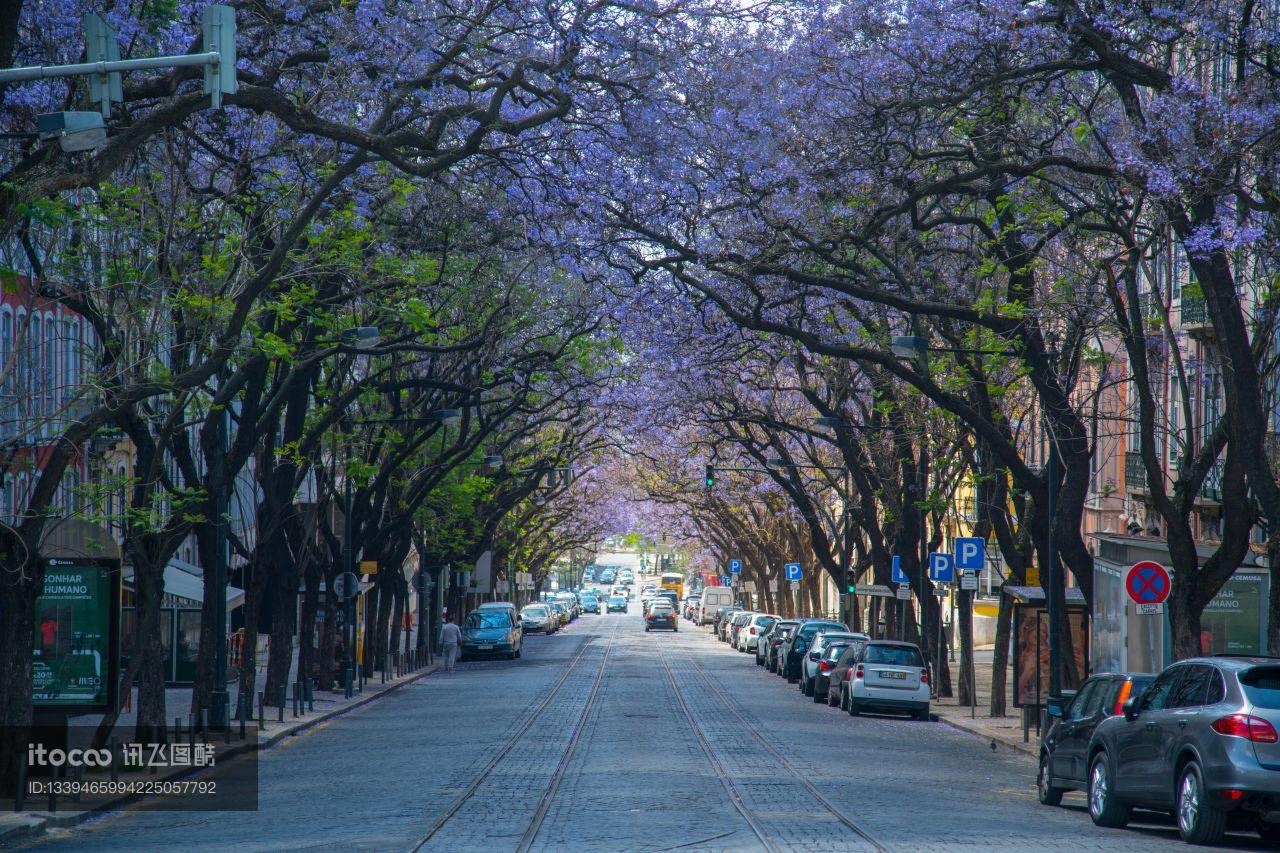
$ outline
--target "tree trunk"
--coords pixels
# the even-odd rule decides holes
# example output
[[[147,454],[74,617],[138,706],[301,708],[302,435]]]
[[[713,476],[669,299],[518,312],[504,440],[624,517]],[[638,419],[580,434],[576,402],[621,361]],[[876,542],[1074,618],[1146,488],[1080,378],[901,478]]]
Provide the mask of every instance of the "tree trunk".
[[[28,730],[32,720],[32,684],[31,677],[35,623],[34,606],[43,585],[43,569],[38,561],[27,561],[23,559],[28,552],[17,537],[5,536],[0,542],[0,581],[0,666],[0,790],[7,796],[13,796],[18,760],[25,761]]]
[[[960,659],[958,701],[959,705],[976,705],[976,693],[972,690],[974,670],[973,617],[973,593],[969,591],[961,591],[959,605],[957,609],[958,626],[952,626],[958,629],[961,655]]]
[[[317,683],[318,689],[325,690],[333,689],[335,678],[335,658],[337,651],[337,632],[338,600],[332,589],[338,572],[335,565],[329,565],[326,572],[326,590],[322,593],[324,604],[324,618],[319,651],[319,673]]]
[[[134,582],[136,594],[137,644],[133,653],[139,657],[138,678],[138,696],[135,737],[138,742],[164,742],[166,721],[166,689],[160,617],[164,590],[164,564],[158,565],[134,554]],[[132,685],[124,685],[122,689],[130,689]]]
[[[293,660],[294,640],[298,623],[298,598],[297,593],[298,579],[294,561],[290,558],[287,547],[270,548],[277,556],[273,561],[277,576],[264,593],[274,597],[273,607],[274,615],[271,631],[267,673],[264,688],[267,704],[276,705],[280,688],[290,685]]]
[[[1004,717],[1007,713],[1006,693],[1012,613],[1012,604],[1007,596],[1001,595],[999,603],[993,659],[992,682],[989,711],[991,717]]]
[[[315,560],[310,560],[304,575],[304,589],[298,634],[299,678],[310,682],[316,669],[317,659],[317,649],[315,639],[315,618],[319,604],[321,569]]]

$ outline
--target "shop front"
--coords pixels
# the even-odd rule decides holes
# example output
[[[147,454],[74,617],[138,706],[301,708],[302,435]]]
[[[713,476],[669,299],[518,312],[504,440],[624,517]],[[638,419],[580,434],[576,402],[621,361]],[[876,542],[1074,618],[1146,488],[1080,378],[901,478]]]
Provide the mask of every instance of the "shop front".
[[[1172,634],[1167,606],[1157,613],[1142,613],[1126,592],[1125,579],[1133,564],[1149,559],[1172,571],[1167,546],[1162,540],[1098,533],[1099,551],[1094,570],[1094,609],[1092,623],[1093,672],[1158,672],[1173,661]],[[1201,645],[1205,654],[1228,654],[1249,655],[1266,653],[1266,611],[1270,580],[1268,569],[1258,563],[1258,554],[1247,552],[1244,562],[1206,607],[1201,620]],[[1212,553],[1212,547],[1203,547],[1199,555],[1202,562]]]

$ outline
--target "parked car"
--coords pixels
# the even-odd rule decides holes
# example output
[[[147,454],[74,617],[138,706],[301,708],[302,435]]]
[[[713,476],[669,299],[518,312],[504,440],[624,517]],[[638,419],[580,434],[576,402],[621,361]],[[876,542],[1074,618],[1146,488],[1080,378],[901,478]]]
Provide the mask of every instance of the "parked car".
[[[485,609],[483,606],[468,614],[462,627],[462,642],[459,650],[461,659],[487,655],[504,655],[511,660],[521,656],[523,632],[517,619],[513,619],[514,607],[510,611],[500,608]]]
[[[833,692],[832,687],[832,678],[836,665],[847,650],[857,651],[865,641],[857,639],[834,638],[824,646],[816,663],[815,673],[809,681],[810,688],[807,694],[813,697],[814,703],[826,701],[830,705],[830,696]]]
[[[561,626],[567,625],[570,621],[568,608],[563,602],[553,601],[546,605],[558,616]]]
[[[1107,717],[1120,715],[1124,703],[1130,699],[1140,697],[1156,676],[1148,674],[1128,674],[1107,673],[1090,676],[1056,714],[1050,709],[1049,723],[1042,736],[1037,777],[1037,789],[1040,802],[1047,805],[1059,805],[1065,792],[1087,788],[1088,748],[1097,725]]]
[[[563,592],[558,595],[558,600],[562,602],[569,608],[571,621],[575,620],[582,614],[582,606],[579,598],[574,592]]]
[[[755,614],[754,611],[743,610],[736,613],[730,623],[726,631],[726,639],[732,648],[737,649],[739,636],[741,631]]]
[[[664,600],[658,600],[651,605],[645,617],[645,631],[648,632],[655,628],[668,628],[674,631],[678,631],[678,617],[670,605]]]
[[[892,711],[906,711],[919,720],[928,722],[930,695],[929,682],[923,656],[916,645],[904,642],[872,641],[862,646],[846,684],[847,709],[854,717],[867,708]]]
[[[527,633],[533,631],[549,634],[553,632],[558,625],[558,620],[553,614],[550,608],[543,604],[529,604],[520,611],[521,628]]]
[[[607,608],[608,612],[619,612],[626,613],[628,610],[628,600],[623,596],[615,594],[608,599]]]
[[[715,631],[717,638],[723,642],[727,642],[729,629],[732,625],[733,619],[741,612],[741,608],[733,607],[725,610],[720,616],[716,624]]]
[[[799,686],[802,693],[807,696],[815,696],[815,689],[821,661],[828,647],[833,643],[842,642],[844,646],[856,642],[865,643],[871,639],[868,635],[856,632],[827,630],[818,632],[814,635],[807,654],[802,658]]]
[[[712,633],[719,638],[721,627],[726,617],[738,609],[731,605],[725,605],[717,608],[711,621],[711,625]]]
[[[1280,844],[1280,822],[1273,821],[1280,807],[1280,659],[1224,656],[1183,660],[1162,671],[1141,695],[1124,701],[1121,714],[1099,721],[1088,744],[1087,800],[1091,818],[1100,826],[1125,826],[1134,807],[1174,811],[1181,838],[1193,844],[1212,845],[1221,840],[1229,821],[1249,822],[1269,845]]]
[[[837,706],[842,710],[847,710],[847,684],[852,675],[853,668],[864,644],[854,643],[844,648],[836,660],[831,670],[827,673],[828,685],[827,701],[829,706]]]
[[[739,633],[739,648],[744,652],[752,653],[756,652],[762,635],[768,631],[778,619],[774,615],[758,613],[753,615],[749,621]],[[757,663],[760,658],[757,654]]]
[[[764,664],[767,671],[777,673],[779,672],[779,653],[782,647],[782,643],[791,635],[800,624],[800,620],[784,620],[775,625],[769,636],[765,654]]]
[[[784,640],[779,650],[779,657],[781,673],[790,683],[799,682],[802,672],[802,664],[814,637],[818,632],[826,630],[847,631],[843,623],[818,619],[809,619],[801,622],[793,633]]]

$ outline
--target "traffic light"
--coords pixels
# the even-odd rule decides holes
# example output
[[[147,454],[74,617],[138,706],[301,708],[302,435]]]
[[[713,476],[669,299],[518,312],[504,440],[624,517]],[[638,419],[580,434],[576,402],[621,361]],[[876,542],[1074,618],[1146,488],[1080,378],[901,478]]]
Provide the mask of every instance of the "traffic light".
[[[709,490],[713,489],[714,485],[714,479],[715,469],[712,464],[708,463],[705,467],[705,480],[706,488]]]
[[[856,585],[853,581],[849,581],[847,585],[847,594],[856,594]]]

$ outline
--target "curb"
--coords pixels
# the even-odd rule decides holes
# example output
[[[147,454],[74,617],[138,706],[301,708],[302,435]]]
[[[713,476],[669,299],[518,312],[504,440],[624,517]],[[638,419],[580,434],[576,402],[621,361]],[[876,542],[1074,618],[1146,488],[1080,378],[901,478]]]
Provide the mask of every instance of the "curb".
[[[7,848],[12,844],[43,835],[48,828],[68,828],[144,799],[150,795],[132,794],[105,801],[89,809],[63,814],[43,812],[23,812],[0,815],[0,848]],[[438,671],[441,665],[433,663],[420,672],[344,706],[318,715],[314,718],[289,725],[275,732],[266,740],[240,744],[219,752],[219,759],[231,759],[243,754],[269,750],[287,738],[297,735],[317,725],[359,709],[387,696],[405,686],[416,682]],[[160,779],[165,781],[178,780],[204,770],[185,770]]]
[[[1029,756],[1033,758],[1038,758],[1039,754],[1038,750],[1033,744],[1007,740],[1003,738],[997,738],[975,726],[968,725],[963,722],[934,712],[938,721],[952,728],[981,738],[988,741],[996,743],[1009,749]]]

